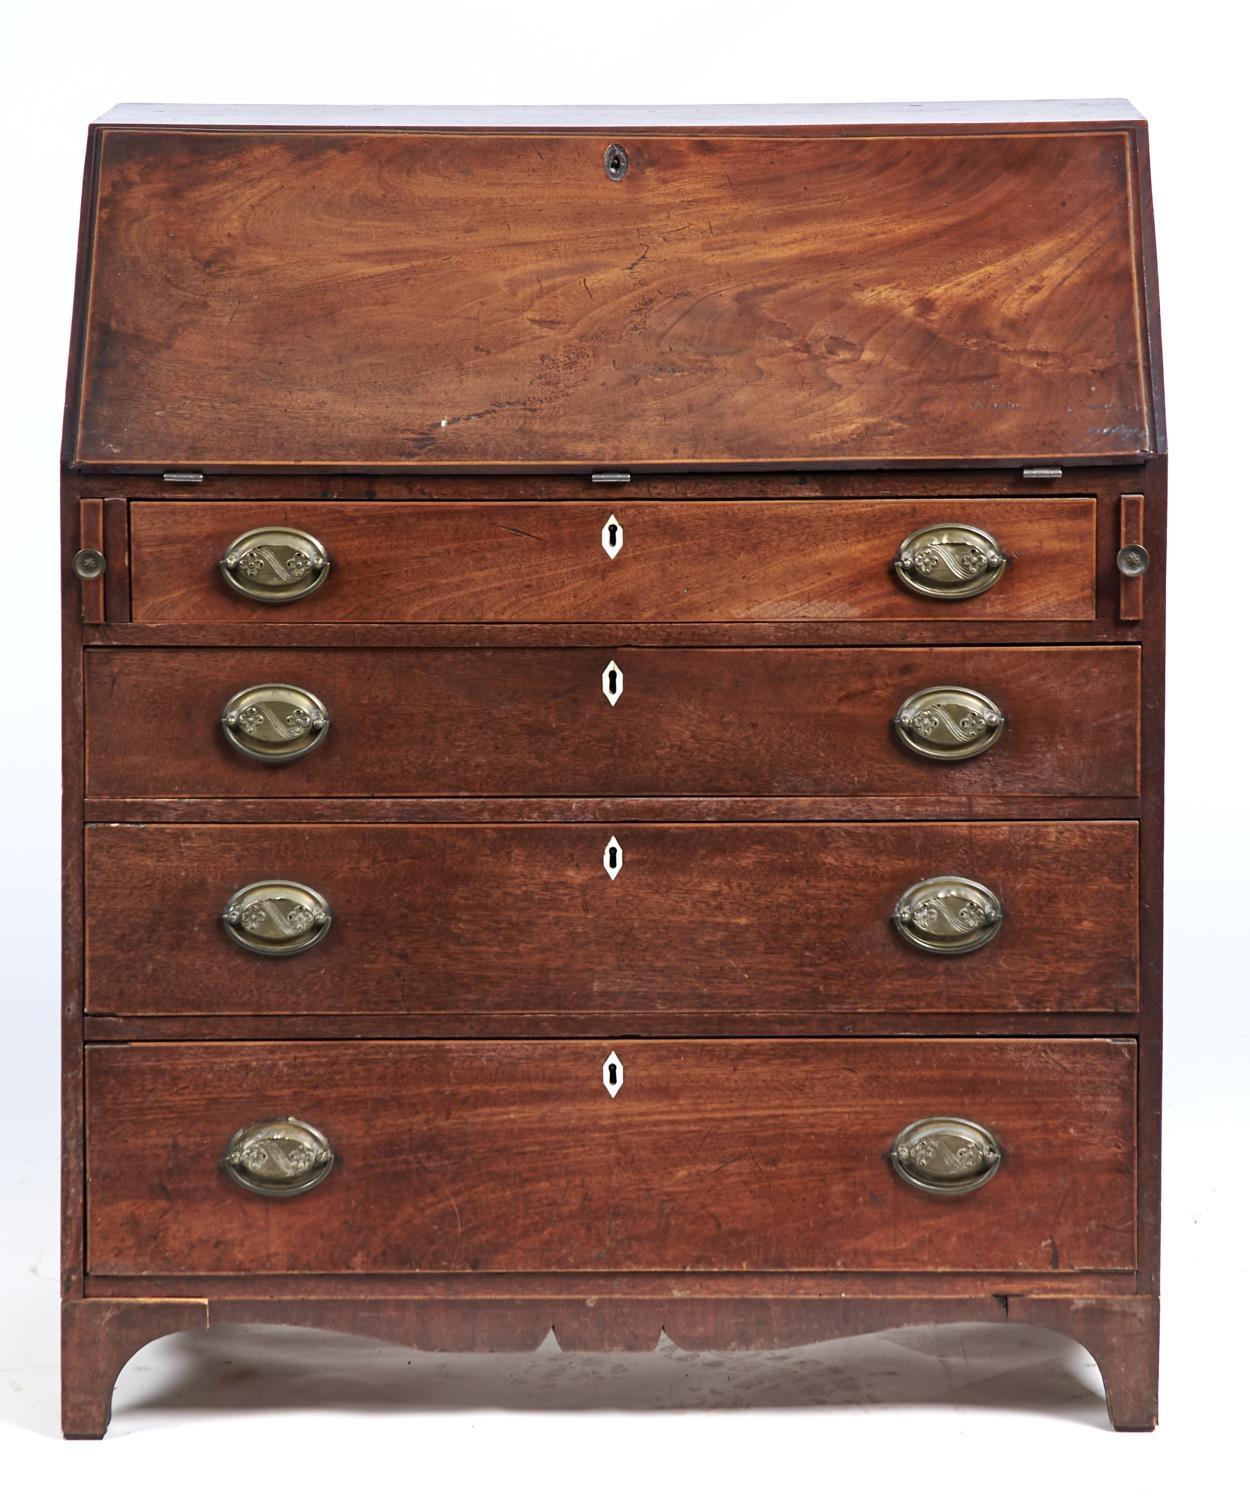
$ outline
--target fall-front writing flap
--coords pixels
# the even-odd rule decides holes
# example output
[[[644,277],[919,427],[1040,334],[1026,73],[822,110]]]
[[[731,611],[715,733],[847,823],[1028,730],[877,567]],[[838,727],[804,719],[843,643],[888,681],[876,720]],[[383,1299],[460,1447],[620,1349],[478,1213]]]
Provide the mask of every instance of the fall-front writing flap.
[[[94,205],[66,447],[68,461],[96,468],[526,470],[1132,462],[1155,450],[1139,196],[1137,127],[1084,125],[1009,128],[539,131],[97,127],[88,194]]]

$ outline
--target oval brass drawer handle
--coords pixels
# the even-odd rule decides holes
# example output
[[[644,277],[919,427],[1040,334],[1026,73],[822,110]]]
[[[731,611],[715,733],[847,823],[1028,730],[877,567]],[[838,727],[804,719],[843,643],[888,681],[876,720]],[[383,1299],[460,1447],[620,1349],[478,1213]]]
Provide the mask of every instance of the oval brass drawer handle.
[[[324,1180],[334,1166],[335,1154],[326,1136],[314,1126],[289,1117],[262,1121],[245,1127],[236,1132],[227,1145],[221,1159],[224,1170],[241,1187],[262,1196],[291,1197],[309,1191]]]
[[[1001,1151],[992,1131],[975,1122],[957,1117],[930,1117],[910,1123],[897,1135],[890,1152],[891,1165],[903,1180],[925,1192],[940,1195],[956,1195],[970,1192],[985,1185],[996,1172],[1001,1162]]]
[[[959,761],[979,756],[997,742],[1005,726],[1005,717],[993,701],[975,690],[956,686],[934,686],[914,693],[905,700],[892,722],[897,736],[907,748],[922,757],[944,761]]]
[[[223,710],[221,717],[222,728],[231,744],[246,755],[267,762],[286,762],[300,758],[321,743],[330,727],[330,715],[321,700],[306,690],[286,684],[256,684],[233,695]]]
[[[925,597],[949,600],[965,599],[986,591],[999,581],[1006,567],[1006,558],[995,539],[987,532],[977,527],[951,524],[925,527],[913,532],[901,545],[894,563],[896,575],[909,590]]]
[[[945,955],[960,955],[972,952],[990,942],[1001,928],[1004,915],[1000,901],[986,886],[965,877],[945,875],[928,878],[913,885],[900,898],[892,914],[895,928],[907,942],[924,951]]]
[[[332,914],[328,903],[312,888],[297,882],[270,880],[251,884],[234,892],[222,914],[222,922],[230,936],[242,947],[253,953],[274,957],[291,956],[305,951],[321,941],[331,926]]]
[[[309,596],[324,583],[330,572],[330,560],[326,551],[312,534],[295,528],[266,527],[249,530],[234,540],[218,562],[222,576],[234,591],[254,601],[272,604],[284,604]]]

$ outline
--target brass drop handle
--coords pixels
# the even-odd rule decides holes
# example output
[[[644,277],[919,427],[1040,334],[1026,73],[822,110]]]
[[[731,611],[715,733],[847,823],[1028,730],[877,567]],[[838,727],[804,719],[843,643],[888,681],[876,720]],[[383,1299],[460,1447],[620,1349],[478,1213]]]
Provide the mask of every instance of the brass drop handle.
[[[334,1165],[335,1153],[326,1136],[313,1125],[288,1117],[257,1122],[238,1130],[230,1139],[221,1158],[222,1167],[233,1181],[250,1192],[266,1197],[293,1197],[309,1191],[325,1180]]]
[[[973,526],[940,524],[919,529],[903,540],[894,562],[895,573],[906,588],[923,597],[947,600],[961,600],[983,593],[998,582],[1006,568],[1007,560],[999,544],[988,532]]]
[[[1004,917],[1002,905],[994,893],[981,883],[961,876],[941,875],[923,880],[908,888],[898,900],[893,913],[894,926],[902,938],[911,945],[926,952],[954,956],[973,952],[991,941],[1001,929]]]
[[[898,1133],[889,1153],[891,1164],[903,1181],[925,1192],[942,1196],[965,1194],[984,1186],[997,1171],[1003,1157],[997,1139],[988,1128],[973,1121],[957,1117],[930,1117],[915,1121]]]
[[[331,927],[332,913],[327,902],[312,888],[301,883],[282,880],[266,880],[248,885],[233,893],[222,913],[222,922],[232,939],[250,952],[269,957],[285,957],[302,953],[322,940]]]
[[[934,686],[912,694],[902,704],[892,722],[898,739],[912,752],[924,758],[949,762],[969,759],[981,755],[997,742],[1005,726],[1005,715],[991,699],[976,690],[957,686]]]
[[[330,559],[324,547],[309,533],[295,528],[266,527],[253,529],[235,538],[219,561],[220,572],[230,588],[251,600],[271,604],[284,604],[308,597],[324,583],[330,572]]]
[[[287,684],[256,684],[233,695],[222,711],[221,723],[227,738],[234,747],[250,757],[267,762],[288,762],[302,757],[321,743],[330,727],[330,716],[324,703],[310,691]]]

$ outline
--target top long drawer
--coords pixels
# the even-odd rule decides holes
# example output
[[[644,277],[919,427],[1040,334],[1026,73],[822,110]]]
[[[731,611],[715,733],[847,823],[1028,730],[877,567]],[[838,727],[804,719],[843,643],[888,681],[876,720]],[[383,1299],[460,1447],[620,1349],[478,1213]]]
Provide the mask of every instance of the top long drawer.
[[[283,621],[350,622],[691,622],[969,619],[974,620],[1086,620],[1095,614],[1095,502],[1091,499],[982,499],[642,502],[606,495],[601,503],[135,502],[131,508],[133,619],[147,623]],[[912,565],[894,564],[911,538]]]

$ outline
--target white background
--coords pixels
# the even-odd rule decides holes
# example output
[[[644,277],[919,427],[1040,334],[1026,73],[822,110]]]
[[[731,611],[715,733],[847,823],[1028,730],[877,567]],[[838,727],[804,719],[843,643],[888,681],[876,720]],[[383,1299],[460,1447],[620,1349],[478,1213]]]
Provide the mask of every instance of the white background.
[[[15,1497],[72,1485],[94,1495],[257,1493],[279,1483],[290,1496],[376,1492],[623,1494],[658,1487],[735,1495],[765,1492],[1002,1495],[1235,1488],[1242,1461],[1220,1481],[1211,1469],[1241,1439],[1246,1253],[1247,886],[1245,604],[1250,578],[1246,525],[1246,116],[1239,104],[1245,55],[1240,8],[1200,4],[819,3],[651,0],[386,5],[374,0],[23,5],[6,19],[3,154],[3,541],[0,559],[3,659],[3,1025],[0,1046],[0,1482]],[[1124,94],[1151,118],[1172,455],[1163,1422],[1155,1436],[1111,1435],[1090,1362],[1064,1341],[981,1330],[862,1341],[736,1362],[676,1357],[438,1361],[300,1333],[166,1340],[123,1374],[109,1441],[62,1445],[56,1434],[56,1265],[58,841],[56,472],[86,123],[117,100],[330,103],[636,103],[1100,97]]]

